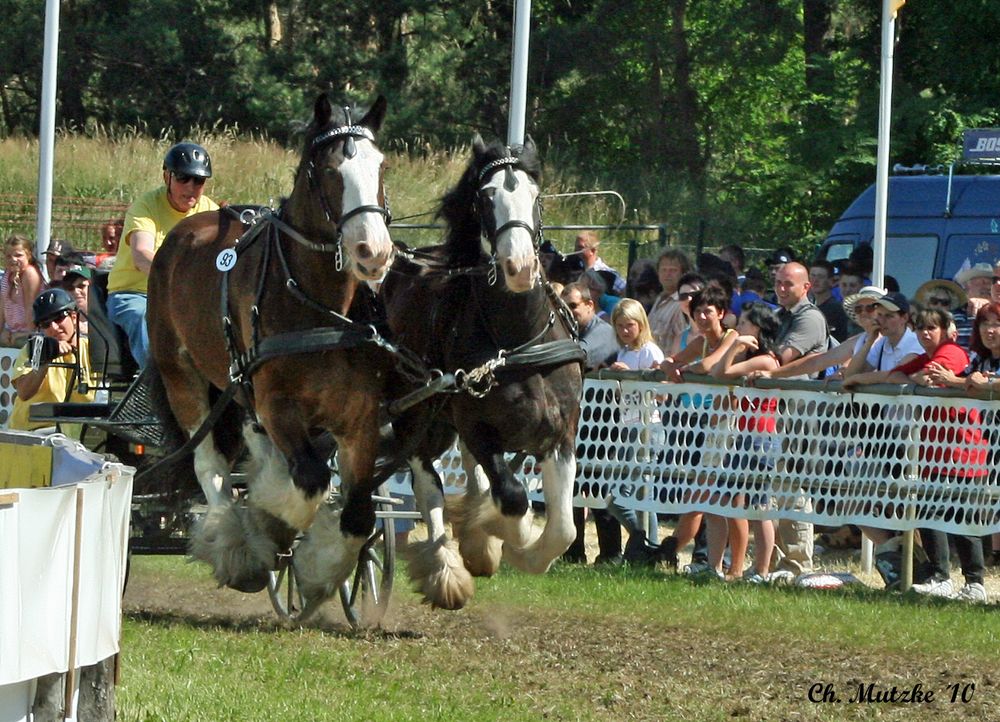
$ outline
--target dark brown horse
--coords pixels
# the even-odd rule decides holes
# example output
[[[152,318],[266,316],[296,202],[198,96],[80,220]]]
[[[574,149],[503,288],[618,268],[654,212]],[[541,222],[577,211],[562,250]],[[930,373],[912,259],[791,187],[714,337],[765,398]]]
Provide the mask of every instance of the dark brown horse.
[[[399,343],[419,354],[427,365],[457,375],[459,392],[435,398],[399,418],[394,425],[405,445],[416,437],[422,441],[409,460],[418,504],[428,524],[429,540],[412,546],[410,573],[428,601],[439,607],[461,608],[473,593],[470,574],[493,574],[499,563],[501,538],[503,556],[519,568],[540,574],[573,541],[572,496],[575,473],[575,441],[582,385],[582,356],[569,314],[540,275],[534,242],[541,232],[538,198],[539,164],[533,143],[511,149],[499,143],[486,147],[478,136],[473,143],[473,156],[459,183],[444,197],[440,213],[449,227],[444,245],[422,250],[423,264],[398,258],[381,289],[390,325]],[[458,533],[464,565],[448,546],[444,528],[442,485],[431,463],[454,441],[457,432],[469,485]],[[527,492],[505,461],[505,452],[527,452],[541,462],[547,524],[539,537],[531,525]]]
[[[353,123],[348,109],[336,112],[323,95],[316,102],[292,193],[276,211],[238,213],[224,209],[187,218],[170,232],[154,258],[149,281],[148,323],[152,362],[162,378],[172,414],[185,432],[192,435],[209,415],[212,399],[234,379],[244,384],[235,397],[259,423],[244,425],[244,437],[255,465],[249,480],[249,511],[234,503],[229,477],[230,465],[208,436],[195,450],[195,470],[210,507],[191,553],[212,564],[217,581],[244,590],[262,588],[279,552],[298,531],[313,526],[311,542],[302,555],[304,589],[317,596],[337,587],[355,566],[358,550],[373,528],[372,479],[378,439],[378,411],[392,367],[388,355],[371,341],[368,327],[361,328],[345,319],[359,282],[383,277],[393,256],[382,180],[384,159],[373,140],[385,114],[386,102],[381,96],[359,122]],[[345,490],[342,515],[312,524],[329,488],[327,431],[339,444],[339,467]]]

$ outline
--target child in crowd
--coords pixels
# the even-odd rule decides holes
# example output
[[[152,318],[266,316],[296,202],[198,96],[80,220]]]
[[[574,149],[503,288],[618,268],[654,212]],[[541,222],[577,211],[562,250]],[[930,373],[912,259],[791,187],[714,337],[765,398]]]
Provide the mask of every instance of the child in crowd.
[[[614,308],[611,319],[620,347],[617,360],[609,367],[613,370],[645,369],[658,368],[664,357],[662,350],[653,342],[647,315],[641,303],[633,299],[624,298]]]
[[[778,368],[779,362],[776,352],[780,323],[775,311],[762,301],[745,304],[736,326],[738,336],[710,371],[714,378],[736,380],[756,371],[770,372]],[[774,447],[772,439],[776,429],[777,394],[765,398],[741,397],[736,422],[737,435],[734,453],[723,464],[737,473],[763,474],[774,468]],[[757,583],[767,582],[775,540],[774,522],[770,520],[753,520],[755,542],[753,567],[742,573],[748,543],[750,523],[745,519],[727,517],[729,546],[731,551],[731,577]],[[723,573],[724,537],[716,535],[710,538],[709,564],[720,577]],[[749,506],[760,507],[767,504],[766,496],[749,499]],[[731,502],[734,507],[742,509],[744,505],[743,495],[737,495]]]
[[[613,370],[637,370],[657,368],[663,359],[663,352],[653,341],[647,315],[641,303],[633,299],[623,298],[613,309],[611,320],[620,347],[616,361],[609,368]],[[650,564],[654,562],[656,549],[647,545],[647,535],[640,525],[636,512],[622,507],[609,497],[607,511],[625,527],[630,535],[624,550],[624,561],[634,564]],[[631,460],[639,447],[648,443],[648,439],[641,439],[639,433],[643,426],[641,422],[641,409],[628,409],[627,404],[623,404],[620,433],[627,452],[627,460]]]
[[[32,322],[32,304],[44,285],[41,269],[34,255],[30,241],[23,236],[15,234],[9,237],[4,245],[6,272],[0,280],[0,294],[2,300],[0,310],[0,345],[7,347],[21,347],[34,329]]]

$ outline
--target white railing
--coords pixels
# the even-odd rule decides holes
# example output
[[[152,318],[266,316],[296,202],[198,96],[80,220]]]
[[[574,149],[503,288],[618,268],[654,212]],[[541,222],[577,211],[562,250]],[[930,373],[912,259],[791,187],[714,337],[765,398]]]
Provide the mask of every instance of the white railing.
[[[1000,446],[1000,400],[964,398],[955,392],[894,386],[867,387],[864,393],[843,393],[838,383],[762,381],[758,388],[720,384],[704,377],[698,383],[664,384],[655,380],[657,373],[608,373],[586,380],[578,438],[578,505],[603,506],[610,495],[621,505],[648,512],[675,513],[697,510],[748,518],[793,518],[829,525],[852,523],[904,531],[924,527],[975,535],[1000,531]],[[447,492],[463,492],[465,479],[455,447],[444,456],[439,465]],[[519,471],[534,499],[540,499],[540,477],[530,456]],[[406,485],[397,481],[392,491],[410,493]]]

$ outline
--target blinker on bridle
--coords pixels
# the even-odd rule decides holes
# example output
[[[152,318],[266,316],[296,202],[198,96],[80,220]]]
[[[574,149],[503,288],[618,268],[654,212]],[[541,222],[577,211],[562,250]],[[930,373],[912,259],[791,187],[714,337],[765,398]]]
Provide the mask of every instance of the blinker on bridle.
[[[308,168],[308,176],[311,187],[317,190],[323,212],[328,222],[336,225],[337,231],[335,248],[317,245],[317,249],[327,251],[336,250],[336,270],[341,271],[343,267],[342,230],[345,223],[353,217],[366,213],[376,213],[382,216],[387,227],[391,222],[391,212],[386,198],[385,205],[364,204],[342,213],[338,223],[334,219],[334,215],[324,195],[319,191],[314,172],[315,165],[311,157]],[[357,152],[356,139],[365,139],[375,143],[375,136],[369,128],[353,124],[351,110],[346,105],[343,109],[345,114],[346,125],[330,129],[316,136],[310,144],[310,150],[313,155],[329,144],[343,138],[343,154],[346,159],[353,158]]]

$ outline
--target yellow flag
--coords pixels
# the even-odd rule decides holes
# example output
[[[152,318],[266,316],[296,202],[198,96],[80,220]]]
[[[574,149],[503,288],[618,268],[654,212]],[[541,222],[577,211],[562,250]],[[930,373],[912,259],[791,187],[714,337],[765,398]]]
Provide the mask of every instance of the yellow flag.
[[[899,10],[906,2],[906,0],[891,0],[890,5],[891,12],[894,19],[896,18]]]

